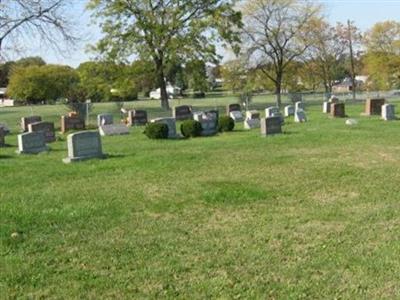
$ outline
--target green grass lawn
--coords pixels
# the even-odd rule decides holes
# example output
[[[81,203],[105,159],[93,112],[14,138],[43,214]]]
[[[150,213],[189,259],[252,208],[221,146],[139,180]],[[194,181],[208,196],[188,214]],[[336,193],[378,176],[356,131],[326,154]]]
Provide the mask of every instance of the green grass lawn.
[[[168,298],[197,299],[211,298],[334,299],[376,299],[400,297],[400,121],[385,122],[376,117],[361,117],[363,104],[346,105],[346,113],[360,122],[356,127],[345,126],[345,119],[331,119],[322,113],[320,104],[307,106],[309,123],[295,124],[292,119],[287,119],[283,135],[261,138],[259,130],[245,131],[240,123],[234,132],[206,138],[159,141],[149,140],[142,134],[143,128],[134,128],[129,136],[103,137],[103,151],[110,155],[108,159],[66,165],[61,162],[67,155],[66,135],[59,135],[61,140],[51,145],[51,152],[30,156],[15,154],[18,118],[31,113],[28,107],[0,109],[0,122],[7,122],[14,131],[5,141],[12,146],[0,150],[0,298],[32,298],[79,299]],[[32,112],[59,125],[59,115],[67,111],[63,106],[37,106]],[[221,108],[233,99],[180,101],[202,107]],[[127,104],[127,107],[148,107],[151,118],[160,115],[157,101]],[[112,104],[97,104],[90,121],[95,124],[95,113],[117,110]],[[264,107],[268,99],[255,99],[254,107]]]

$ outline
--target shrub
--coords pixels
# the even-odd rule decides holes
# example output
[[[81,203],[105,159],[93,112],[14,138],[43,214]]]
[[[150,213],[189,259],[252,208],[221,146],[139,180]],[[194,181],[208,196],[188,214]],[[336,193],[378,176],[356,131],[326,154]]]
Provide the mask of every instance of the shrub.
[[[200,122],[193,120],[187,120],[182,123],[180,128],[181,130],[182,135],[187,138],[192,137],[196,137],[201,135],[202,130],[202,126]]]
[[[167,124],[159,123],[148,123],[146,126],[144,133],[148,138],[153,139],[167,139],[168,137],[168,130],[169,132],[168,126]]]
[[[228,116],[223,116],[219,118],[218,123],[218,131],[220,132],[224,132],[231,131],[234,129],[235,125],[235,123],[233,119]]]

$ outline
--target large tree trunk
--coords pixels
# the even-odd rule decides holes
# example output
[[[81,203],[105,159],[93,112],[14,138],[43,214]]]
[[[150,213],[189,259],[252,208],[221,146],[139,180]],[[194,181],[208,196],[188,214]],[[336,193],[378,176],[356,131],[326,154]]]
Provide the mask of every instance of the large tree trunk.
[[[161,105],[162,109],[167,110],[169,110],[169,105],[167,89],[166,82],[164,77],[163,75],[161,79],[160,77],[160,87],[161,101]]]
[[[156,62],[156,68],[158,84],[160,89],[161,103],[161,108],[165,110],[169,110],[169,105],[166,80],[165,79],[163,67],[163,63],[162,59],[156,59],[155,64]]]
[[[276,106],[279,108],[281,108],[281,96],[282,78],[282,72],[277,72],[277,75],[275,83],[276,102]]]
[[[280,108],[281,106],[281,83],[276,83],[275,86],[276,102],[276,106]]]

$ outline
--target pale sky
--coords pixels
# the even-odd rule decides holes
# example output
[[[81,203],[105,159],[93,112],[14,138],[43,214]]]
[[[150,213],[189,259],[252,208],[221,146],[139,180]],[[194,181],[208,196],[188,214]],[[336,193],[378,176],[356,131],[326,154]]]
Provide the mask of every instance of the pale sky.
[[[374,23],[386,20],[391,20],[400,21],[400,0],[319,0],[325,7],[324,14],[332,24],[339,22],[345,23],[349,19],[355,22],[356,26],[362,30],[366,30],[371,27]],[[51,50],[42,48],[38,45],[26,45],[30,48],[25,53],[26,56],[33,55],[43,57],[48,63],[67,64],[76,67],[82,62],[89,60],[92,55],[85,52],[86,44],[95,43],[100,35],[100,30],[95,26],[90,24],[90,13],[84,11],[86,0],[73,0],[74,6],[73,13],[76,18],[80,34],[85,37],[85,41],[78,45],[76,50],[72,51],[67,57],[63,57]]]

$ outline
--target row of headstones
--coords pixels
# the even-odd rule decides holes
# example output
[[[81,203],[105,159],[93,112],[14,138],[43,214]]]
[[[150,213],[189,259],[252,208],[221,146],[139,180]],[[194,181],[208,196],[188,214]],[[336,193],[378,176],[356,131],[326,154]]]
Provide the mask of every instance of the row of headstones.
[[[365,106],[365,112],[362,114],[367,116],[376,115],[381,115],[382,119],[387,121],[390,120],[396,120],[397,118],[395,114],[395,106],[392,104],[387,104],[385,99],[381,98],[377,98],[375,99],[367,99]],[[323,103],[323,113],[330,113],[334,117],[346,117],[345,110],[345,103],[340,103],[338,98],[332,96],[329,100]]]

